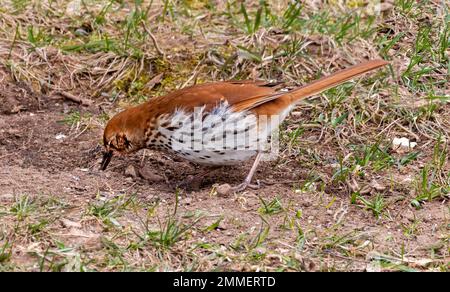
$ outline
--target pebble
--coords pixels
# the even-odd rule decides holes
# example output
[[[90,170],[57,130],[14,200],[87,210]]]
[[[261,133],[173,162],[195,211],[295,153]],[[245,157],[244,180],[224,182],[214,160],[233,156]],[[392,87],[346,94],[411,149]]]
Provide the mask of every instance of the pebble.
[[[392,142],[392,150],[398,153],[404,153],[408,152],[417,146],[417,143],[415,142],[410,141],[408,138],[404,137],[399,138],[395,137]]]
[[[151,182],[159,182],[164,181],[164,177],[155,173],[147,167],[144,167],[139,170],[139,172],[140,176],[145,179]]]
[[[223,185],[219,185],[216,189],[218,196],[222,196],[224,197],[228,196],[231,192],[232,191],[232,187],[228,184],[221,184]]]
[[[383,185],[382,185],[375,180],[372,180],[371,185],[376,191],[382,191],[386,189],[387,188]]]
[[[137,177],[137,173],[135,167],[133,165],[129,165],[125,170],[125,175],[130,177],[134,177],[133,178]]]
[[[60,221],[63,226],[63,227],[68,228],[80,228],[83,226],[78,222],[77,222],[67,219],[63,218],[61,219],[60,220]]]
[[[14,201],[14,195],[9,193],[5,193],[7,194],[0,194],[0,201],[5,202],[10,202]]]

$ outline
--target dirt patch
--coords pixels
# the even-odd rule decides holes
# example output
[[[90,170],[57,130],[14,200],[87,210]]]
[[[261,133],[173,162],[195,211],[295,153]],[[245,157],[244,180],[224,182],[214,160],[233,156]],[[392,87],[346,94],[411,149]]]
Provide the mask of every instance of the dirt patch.
[[[10,73],[4,66],[0,65],[0,112],[5,115],[18,113],[22,111],[36,110],[40,108],[41,104],[40,96],[32,91],[25,83],[20,81],[18,82],[13,81],[10,76]]]
[[[387,2],[376,16],[363,5],[351,6],[305,1],[300,7],[289,1],[247,1],[242,5],[216,6],[198,1],[175,2],[168,6],[160,1],[97,2],[68,13],[66,2],[37,5],[7,1],[0,15],[0,224],[0,271],[221,271],[341,271],[356,270],[449,271],[449,222],[450,165],[448,161],[450,114],[448,103],[448,9],[442,9],[442,1],[403,4]],[[304,101],[281,126],[281,151],[277,160],[262,163],[255,176],[262,187],[240,193],[227,193],[224,184],[235,185],[241,183],[252,163],[212,170],[205,176],[206,169],[165,153],[142,151],[127,157],[114,157],[106,172],[98,170],[102,155],[102,132],[107,120],[123,108],[192,84],[233,79],[258,79],[280,81],[292,88],[362,61],[381,58],[391,61],[391,66]],[[391,146],[393,138],[405,138],[418,144],[413,150],[398,154]]]
[[[424,258],[435,245],[437,253],[444,247],[438,245],[445,240],[445,225],[449,220],[445,202],[435,201],[428,203],[419,211],[413,209],[406,200],[398,203],[395,198],[390,201],[387,216],[377,219],[369,212],[359,206],[349,204],[349,198],[340,194],[334,195],[331,188],[326,192],[317,192],[316,187],[301,191],[293,186],[293,182],[300,184],[309,176],[307,172],[297,169],[298,164],[292,161],[285,163],[281,160],[262,164],[255,178],[265,180],[265,185],[259,190],[221,198],[215,194],[214,187],[223,183],[237,184],[241,181],[250,165],[216,170],[202,182],[198,191],[189,192],[181,191],[178,212],[189,219],[187,214],[204,213],[201,226],[209,226],[220,218],[220,223],[205,235],[209,245],[233,246],[241,250],[252,244],[252,238],[268,229],[265,240],[271,244],[252,252],[266,256],[265,262],[275,267],[283,265],[282,257],[294,257],[302,269],[321,270],[334,266],[356,270],[364,269],[377,255],[374,250],[382,254],[388,252],[400,253],[400,246],[408,251],[407,257],[412,260]],[[37,200],[51,196],[67,203],[70,207],[47,228],[54,231],[52,237],[70,246],[80,248],[88,254],[94,254],[106,248],[103,238],[109,232],[97,221],[86,215],[92,203],[102,197],[111,199],[121,195],[134,196],[146,204],[160,203],[159,216],[165,216],[174,206],[176,202],[173,182],[181,180],[204,170],[184,161],[160,153],[142,152],[130,157],[117,157],[106,172],[100,171],[102,126],[90,126],[84,131],[74,131],[71,126],[61,122],[69,112],[76,110],[87,111],[82,107],[62,101],[49,101],[45,106],[35,107],[25,104],[20,112],[0,115],[0,159],[2,167],[0,174],[0,200],[4,206],[11,205],[21,196],[28,195]],[[34,261],[35,255],[43,251],[42,243],[36,248],[29,239],[16,246],[13,263],[24,266]],[[216,265],[219,269],[243,270],[252,269],[251,265],[232,264],[217,259],[204,262],[206,269]],[[125,169],[131,165],[138,171],[149,171],[165,178],[156,182],[144,178],[140,175],[130,176]],[[140,230],[139,217],[128,213],[119,219],[122,225],[128,225]],[[406,236],[405,230],[417,222],[421,222],[411,235]],[[9,94],[13,95],[23,91],[11,82]],[[312,255],[316,253],[328,257],[326,265]],[[262,199],[266,203],[279,202],[266,210],[262,209]],[[6,224],[15,217],[7,216],[2,219]],[[191,240],[198,240],[195,232],[190,235]],[[342,255],[343,251],[349,252],[348,258]],[[236,242],[237,238],[242,238],[243,243]],[[265,255],[270,249],[274,254]],[[151,226],[159,226],[155,220]],[[298,251],[292,255],[293,248]],[[261,212],[269,215],[262,217]],[[205,255],[211,252],[205,249]],[[20,96],[15,101],[20,102]]]

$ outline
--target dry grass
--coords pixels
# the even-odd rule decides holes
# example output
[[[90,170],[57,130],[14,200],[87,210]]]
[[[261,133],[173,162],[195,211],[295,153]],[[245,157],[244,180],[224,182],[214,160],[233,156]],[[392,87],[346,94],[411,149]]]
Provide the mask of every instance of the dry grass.
[[[450,208],[448,204],[450,189],[450,169],[448,154],[450,135],[450,8],[443,0],[425,1],[400,0],[383,2],[380,14],[373,14],[365,1],[306,1],[300,4],[290,1],[208,1],[190,0],[143,1],[67,1],[15,0],[4,2],[0,8],[0,61],[8,74],[0,75],[2,82],[27,86],[35,94],[55,99],[64,98],[86,105],[64,113],[64,131],[74,141],[80,137],[95,144],[100,141],[98,134],[108,117],[119,109],[188,85],[216,80],[241,79],[259,79],[285,81],[287,87],[293,87],[365,59],[382,58],[392,61],[389,68],[326,92],[299,105],[282,127],[282,152],[279,159],[264,170],[266,186],[261,192],[240,194],[232,198],[217,197],[213,186],[198,193],[161,194],[153,189],[142,194],[133,181],[123,188],[98,187],[104,177],[87,181],[93,187],[75,198],[66,194],[63,188],[50,186],[47,193],[34,193],[17,183],[15,193],[0,192],[0,270],[265,270],[416,270],[449,271]],[[391,146],[393,137],[406,137],[419,145],[411,151],[399,152]],[[6,145],[0,153],[2,159],[15,152]],[[3,173],[0,182],[9,190],[8,175]],[[20,168],[5,162],[11,172]],[[68,171],[66,175],[80,175],[79,170]]]

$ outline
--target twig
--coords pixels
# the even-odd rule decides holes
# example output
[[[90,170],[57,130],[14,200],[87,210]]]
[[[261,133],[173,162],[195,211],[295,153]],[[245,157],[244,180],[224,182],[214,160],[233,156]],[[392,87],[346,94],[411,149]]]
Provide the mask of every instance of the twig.
[[[19,33],[19,23],[17,23],[16,28],[15,34],[13,40],[13,41],[10,48],[7,59],[8,61],[11,57],[11,53],[12,55],[13,48],[16,42],[17,37]]]
[[[203,58],[196,66],[193,71],[193,72],[186,82],[180,87],[180,89],[185,87],[193,80],[197,79],[199,72],[198,68],[203,62]]]
[[[420,140],[419,136],[414,133],[409,129],[400,124],[398,121],[395,121],[395,124],[402,129],[407,132],[417,140],[415,141],[420,141]]]
[[[76,96],[70,93],[61,91],[57,91],[56,93],[62,96],[67,99],[85,106],[90,106],[94,103],[90,100],[79,97]]]
[[[142,25],[144,29],[148,34],[152,40],[153,43],[158,54],[164,57],[165,57],[165,53],[161,50],[155,37],[147,27],[143,21],[142,24]]]

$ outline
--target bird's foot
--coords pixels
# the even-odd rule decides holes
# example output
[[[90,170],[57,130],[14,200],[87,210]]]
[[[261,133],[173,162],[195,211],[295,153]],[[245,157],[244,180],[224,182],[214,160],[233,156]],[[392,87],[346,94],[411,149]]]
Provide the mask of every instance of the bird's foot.
[[[258,180],[257,183],[258,184],[251,184],[251,182],[246,180],[244,182],[232,188],[233,191],[236,192],[240,192],[246,190],[248,188],[255,190],[260,188],[261,186]]]

